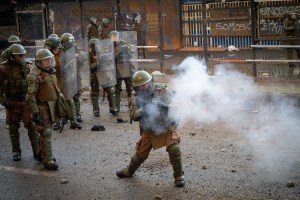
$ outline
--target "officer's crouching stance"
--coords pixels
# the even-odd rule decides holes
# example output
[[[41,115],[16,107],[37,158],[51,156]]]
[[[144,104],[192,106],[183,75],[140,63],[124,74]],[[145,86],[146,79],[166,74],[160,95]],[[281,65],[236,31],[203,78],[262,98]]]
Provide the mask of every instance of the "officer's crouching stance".
[[[133,76],[132,81],[135,92],[131,97],[129,106],[130,110],[130,120],[139,121],[141,132],[141,137],[136,146],[136,152],[132,157],[128,167],[115,173],[119,178],[126,177],[131,177],[143,162],[147,159],[152,148],[157,149],[166,146],[166,150],[169,154],[170,161],[172,165],[173,169],[176,187],[183,187],[185,184],[184,173],[182,169],[181,157],[181,153],[179,145],[180,141],[180,137],[177,133],[175,120],[172,120],[168,115],[169,108],[168,104],[170,101],[171,92],[166,85],[158,83],[153,83],[151,75],[145,71],[137,71]]]

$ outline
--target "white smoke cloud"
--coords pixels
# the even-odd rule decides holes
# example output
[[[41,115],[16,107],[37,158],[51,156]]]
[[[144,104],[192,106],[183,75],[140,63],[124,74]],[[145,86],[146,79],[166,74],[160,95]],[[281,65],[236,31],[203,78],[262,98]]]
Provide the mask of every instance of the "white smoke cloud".
[[[209,77],[206,66],[203,62],[193,57],[187,57],[180,65],[175,66],[175,70],[180,73],[170,81],[174,95],[172,99],[170,115],[179,121],[180,128],[188,121],[193,121],[199,124],[211,124],[217,122],[224,122],[236,129],[239,132],[245,134],[245,137],[249,137],[257,156],[265,161],[264,164],[277,168],[279,163],[289,165],[300,159],[300,147],[299,143],[300,139],[299,128],[300,121],[296,111],[299,110],[295,105],[295,101],[285,96],[271,96],[269,99],[256,91],[256,87],[253,78],[239,72],[226,69],[230,65],[222,65],[216,66],[215,77]]]

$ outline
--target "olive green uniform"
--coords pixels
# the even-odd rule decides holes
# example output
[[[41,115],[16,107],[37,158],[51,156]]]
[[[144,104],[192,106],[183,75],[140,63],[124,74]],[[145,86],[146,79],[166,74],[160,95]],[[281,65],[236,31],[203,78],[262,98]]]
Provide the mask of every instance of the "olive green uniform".
[[[99,84],[97,76],[97,60],[96,55],[94,50],[91,52],[89,52],[90,62],[90,76],[91,94],[91,98],[93,109],[93,113],[98,116],[100,114],[99,103]],[[115,115],[116,113],[117,115],[117,109],[116,100],[115,87],[113,84],[112,86],[103,88],[104,92],[107,93],[107,100],[108,98],[110,112]]]
[[[120,59],[122,55],[120,55],[121,53],[121,49],[122,42],[114,42],[114,51],[115,55],[116,71],[117,80],[116,89],[116,95],[117,109],[120,110],[120,106],[122,87],[122,80],[124,80],[127,94],[127,97],[130,98],[132,94],[132,90],[133,90],[131,77],[122,77],[118,68],[120,67],[118,65],[122,66],[124,64],[120,62],[126,62],[124,61],[119,61],[122,59]]]
[[[127,177],[132,176],[142,163],[147,159],[152,148],[157,149],[166,146],[166,150],[169,154],[170,161],[172,165],[174,174],[175,182],[178,181],[178,187],[181,187],[185,184],[180,181],[184,181],[181,159],[181,153],[179,145],[180,139],[176,129],[176,124],[172,119],[168,119],[167,115],[157,118],[156,123],[162,127],[164,127],[159,134],[155,131],[147,126],[148,120],[145,118],[146,114],[140,111],[147,105],[142,102],[151,102],[155,99],[159,99],[161,97],[165,98],[169,98],[171,94],[166,85],[162,84],[156,83],[152,94],[150,94],[149,98],[140,100],[139,95],[134,94],[130,99],[130,119],[134,121],[139,121],[141,133],[141,137],[139,141],[136,145],[136,153],[132,157],[129,166],[121,171],[117,172],[118,177]]]
[[[38,115],[40,119],[40,123],[36,125],[36,131],[41,135],[40,142],[42,150],[42,154],[41,156],[44,160],[44,164],[46,165],[53,162],[52,147],[51,137],[52,133],[52,126],[57,116],[56,109],[56,102],[58,98],[59,92],[57,89],[57,80],[53,70],[43,70],[39,68],[33,68],[27,78],[28,84],[28,94],[27,101],[29,102],[33,115]]]
[[[72,118],[70,119],[73,124],[75,120],[82,117],[81,116],[80,109],[81,111],[80,104],[80,96],[78,91],[73,97],[73,99],[69,100],[66,101],[68,105],[71,108],[69,108],[72,112]],[[60,62],[59,62],[62,52],[60,49],[60,53],[55,55],[54,56],[56,64],[55,67],[56,71],[55,74],[57,78],[57,84],[59,89],[61,89],[62,85],[60,70],[61,66],[60,67]]]
[[[12,148],[12,153],[16,152],[21,153],[20,144],[19,137],[20,139],[19,127],[20,129],[20,121],[22,120],[25,127],[28,131],[28,135],[31,142],[34,157],[37,158],[38,146],[38,136],[35,130],[34,124],[32,120],[30,107],[28,103],[25,102],[25,98],[27,93],[27,83],[26,78],[30,71],[33,66],[28,62],[23,65],[17,63],[10,60],[3,62],[0,66],[0,103],[7,108],[7,116],[10,117],[6,119],[9,126],[9,132]]]
[[[87,29],[87,35],[88,41],[93,38],[97,38],[98,36],[98,26],[95,24],[90,24],[92,23],[88,24]]]

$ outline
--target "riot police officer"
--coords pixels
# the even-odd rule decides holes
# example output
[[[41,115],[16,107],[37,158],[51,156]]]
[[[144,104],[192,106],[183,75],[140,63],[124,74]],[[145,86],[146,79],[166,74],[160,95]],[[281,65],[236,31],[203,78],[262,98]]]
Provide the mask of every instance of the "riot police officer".
[[[130,98],[130,119],[134,121],[139,121],[140,125],[141,137],[139,141],[136,145],[136,152],[132,157],[128,167],[116,172],[116,175],[121,178],[126,177],[131,177],[144,161],[147,159],[152,148],[157,149],[166,146],[166,149],[169,154],[170,162],[173,168],[173,175],[175,179],[175,187],[183,187],[185,183],[184,173],[182,169],[181,156],[181,151],[179,146],[180,138],[176,129],[177,122],[168,115],[171,93],[165,84],[153,83],[151,75],[145,71],[137,71],[133,76],[133,85],[136,93]]]
[[[91,90],[91,99],[93,108],[93,112],[94,116],[99,117],[100,115],[99,102],[98,104],[99,98],[99,86],[101,86],[106,94],[107,94],[107,98],[109,103],[109,110],[111,114],[116,115],[117,115],[118,111],[116,102],[115,85],[115,78],[111,72],[110,68],[108,68],[108,70],[103,69],[101,72],[97,71],[99,67],[103,67],[108,66],[111,64],[109,62],[100,66],[100,60],[97,60],[97,54],[101,53],[97,52],[96,45],[100,43],[99,39],[94,38],[89,41],[89,45],[90,67],[90,74],[91,82],[90,80]],[[104,59],[104,57],[101,58]],[[96,75],[99,74],[99,76]]]
[[[136,31],[137,33],[137,42],[138,46],[144,46],[145,44],[144,38],[143,35],[141,20],[141,16],[139,15],[135,17],[135,22],[132,26],[131,29],[132,31]],[[146,58],[145,52],[145,48],[139,48],[138,51],[138,58],[140,57],[139,54],[140,50],[141,50],[143,54],[143,58]]]
[[[99,28],[97,24],[97,18],[95,17],[91,17],[89,21],[89,23],[87,27],[87,38],[89,42],[91,40],[89,39],[96,38],[98,37],[98,28]]]
[[[25,102],[25,98],[27,93],[27,83],[26,78],[29,73],[31,68],[33,68],[32,63],[26,60],[26,51],[22,45],[18,44],[14,44],[9,47],[7,51],[8,55],[8,60],[3,62],[0,66],[0,103],[6,108],[8,119],[7,117],[6,122],[9,126],[9,133],[12,147],[13,159],[14,161],[18,161],[21,159],[20,136],[19,130],[20,126],[20,121],[22,120],[25,127],[28,131],[28,135],[31,142],[34,158],[38,159],[37,158],[38,148],[38,139],[33,122],[32,122],[30,106]]]
[[[69,106],[73,113],[73,116],[71,120],[70,118],[71,124],[70,128],[73,129],[81,129],[81,125],[77,122],[82,122],[82,120],[80,110],[80,99],[79,101],[80,95],[78,90],[77,90],[75,95],[72,98],[68,99],[67,100]],[[61,37],[61,44],[62,50],[65,54],[69,49],[74,48],[75,48],[75,41],[74,36],[70,33],[64,33]],[[75,50],[73,55],[70,56],[74,56],[75,61],[76,59]],[[60,65],[62,65],[61,60],[60,61]],[[73,84],[75,83],[71,83],[69,84]],[[77,64],[75,63],[74,63],[72,64]],[[61,57],[62,59],[62,54]]]
[[[98,29],[98,36],[100,40],[104,39],[108,39],[110,38],[109,33],[114,30],[112,28],[110,25],[110,20],[107,18],[103,18],[101,22],[101,26]]]
[[[111,39],[114,43],[114,51],[115,55],[116,71],[117,80],[116,89],[116,96],[117,106],[118,110],[120,110],[120,106],[122,87],[122,81],[124,80],[126,88],[127,95],[128,99],[131,96],[133,88],[132,87],[132,79],[131,81],[132,76],[135,71],[135,68],[130,61],[131,57],[130,50],[130,44],[127,44],[126,41],[120,41],[119,34],[120,33],[116,31],[112,31],[110,34]]]
[[[57,80],[55,74],[55,61],[54,56],[49,50],[45,49],[40,49],[36,54],[35,59],[36,67],[32,69],[29,75],[27,76],[28,86],[27,102],[30,104],[33,117],[33,121],[35,122],[36,126],[36,130],[40,135],[41,152],[39,156],[42,161],[43,159],[44,168],[50,170],[57,170],[58,166],[52,154],[52,143],[51,139],[52,131],[52,126],[57,114],[56,106],[56,102],[58,98],[58,95],[62,95],[57,85]]]
[[[58,35],[56,34],[52,34],[45,40],[45,44],[44,42],[46,49],[47,49],[54,55],[55,63],[55,68],[58,88],[61,88],[61,83],[60,66],[59,59],[62,53],[62,49],[61,51],[60,46],[61,41]],[[61,129],[61,126],[60,119],[56,118],[58,119],[55,119],[55,123],[53,125],[53,130],[57,130]]]
[[[21,41],[19,37],[14,35],[10,36],[8,39],[8,43],[10,47],[13,44],[21,44]],[[1,63],[8,60],[9,59],[8,52],[8,47],[6,50],[2,51],[0,59],[0,63]]]

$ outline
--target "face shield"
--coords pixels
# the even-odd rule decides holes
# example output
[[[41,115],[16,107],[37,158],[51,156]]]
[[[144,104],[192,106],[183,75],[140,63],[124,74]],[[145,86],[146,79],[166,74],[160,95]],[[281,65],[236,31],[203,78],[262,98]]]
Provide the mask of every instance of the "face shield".
[[[42,69],[46,70],[53,69],[54,69],[56,62],[55,63],[55,58],[53,57],[48,57],[50,58],[46,58],[41,60],[36,61],[36,65]]]

